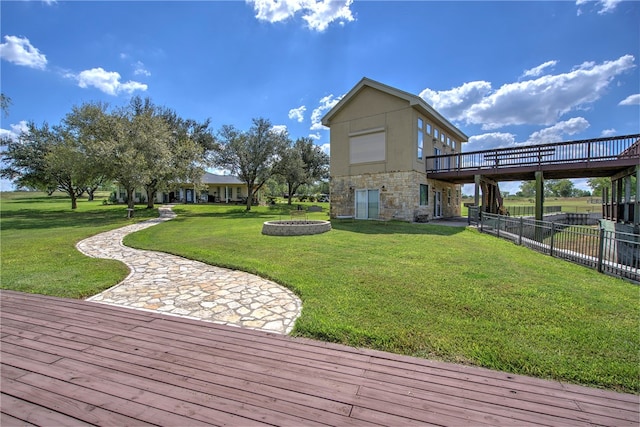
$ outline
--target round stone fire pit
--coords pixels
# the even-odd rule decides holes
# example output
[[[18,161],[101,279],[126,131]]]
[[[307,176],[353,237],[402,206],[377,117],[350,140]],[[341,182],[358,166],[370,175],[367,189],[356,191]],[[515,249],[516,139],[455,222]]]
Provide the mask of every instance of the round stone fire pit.
[[[267,221],[263,223],[262,234],[276,236],[289,236],[310,235],[323,233],[331,230],[331,224],[329,221],[321,220],[276,220],[272,221]]]

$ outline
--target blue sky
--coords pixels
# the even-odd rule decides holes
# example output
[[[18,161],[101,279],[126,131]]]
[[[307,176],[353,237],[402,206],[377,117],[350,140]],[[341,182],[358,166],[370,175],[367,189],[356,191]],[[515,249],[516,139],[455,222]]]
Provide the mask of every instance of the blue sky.
[[[274,125],[286,127],[292,139],[309,136],[328,151],[329,131],[320,124],[321,117],[364,76],[422,97],[470,137],[463,151],[509,146],[518,143],[543,143],[640,132],[640,2],[612,0],[592,1],[489,2],[483,1],[391,1],[259,0],[251,1],[120,1],[1,1],[0,88],[12,101],[8,115],[1,116],[1,134],[17,133],[27,121],[57,123],[75,106],[90,101],[104,101],[113,106],[123,106],[131,96],[140,95],[175,110],[182,117],[200,120],[210,118],[215,131],[227,123],[246,130],[254,117],[267,117]],[[516,192],[518,183],[504,184],[501,189]],[[575,183],[585,189],[584,180]]]

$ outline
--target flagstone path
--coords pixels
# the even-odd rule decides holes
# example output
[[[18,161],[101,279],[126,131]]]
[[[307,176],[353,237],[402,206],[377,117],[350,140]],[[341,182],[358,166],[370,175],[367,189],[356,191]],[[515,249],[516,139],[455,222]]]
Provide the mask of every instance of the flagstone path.
[[[126,235],[175,218],[170,206],[159,207],[160,217],[99,234],[83,240],[76,245],[78,250],[90,257],[114,259],[124,262],[130,268],[130,274],[121,283],[87,300],[91,301],[152,311],[218,323],[285,334],[291,331],[302,307],[300,299],[288,289],[273,282],[248,273],[217,267],[165,253],[135,249],[124,246],[122,240]]]

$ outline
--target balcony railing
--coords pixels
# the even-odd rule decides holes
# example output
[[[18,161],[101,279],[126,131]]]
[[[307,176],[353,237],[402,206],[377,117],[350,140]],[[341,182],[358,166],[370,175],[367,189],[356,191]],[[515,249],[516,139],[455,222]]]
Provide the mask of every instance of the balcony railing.
[[[521,145],[517,147],[496,149],[463,153],[457,153],[426,157],[426,173],[494,170],[502,168],[521,167],[540,167],[545,165],[579,163],[592,163],[625,159],[640,159],[640,134],[630,135],[536,145]]]

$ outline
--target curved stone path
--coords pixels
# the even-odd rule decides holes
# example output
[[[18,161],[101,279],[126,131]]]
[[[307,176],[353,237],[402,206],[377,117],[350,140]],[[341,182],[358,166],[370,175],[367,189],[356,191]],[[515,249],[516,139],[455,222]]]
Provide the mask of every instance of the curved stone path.
[[[160,217],[99,234],[81,241],[76,245],[77,249],[87,256],[99,258],[114,259],[124,262],[130,269],[130,274],[121,283],[87,300],[97,302],[158,312],[219,323],[286,334],[291,331],[302,307],[301,301],[293,292],[273,282],[248,273],[221,268],[160,252],[133,249],[123,245],[122,240],[126,235],[175,218],[170,206],[164,206],[159,209]]]

